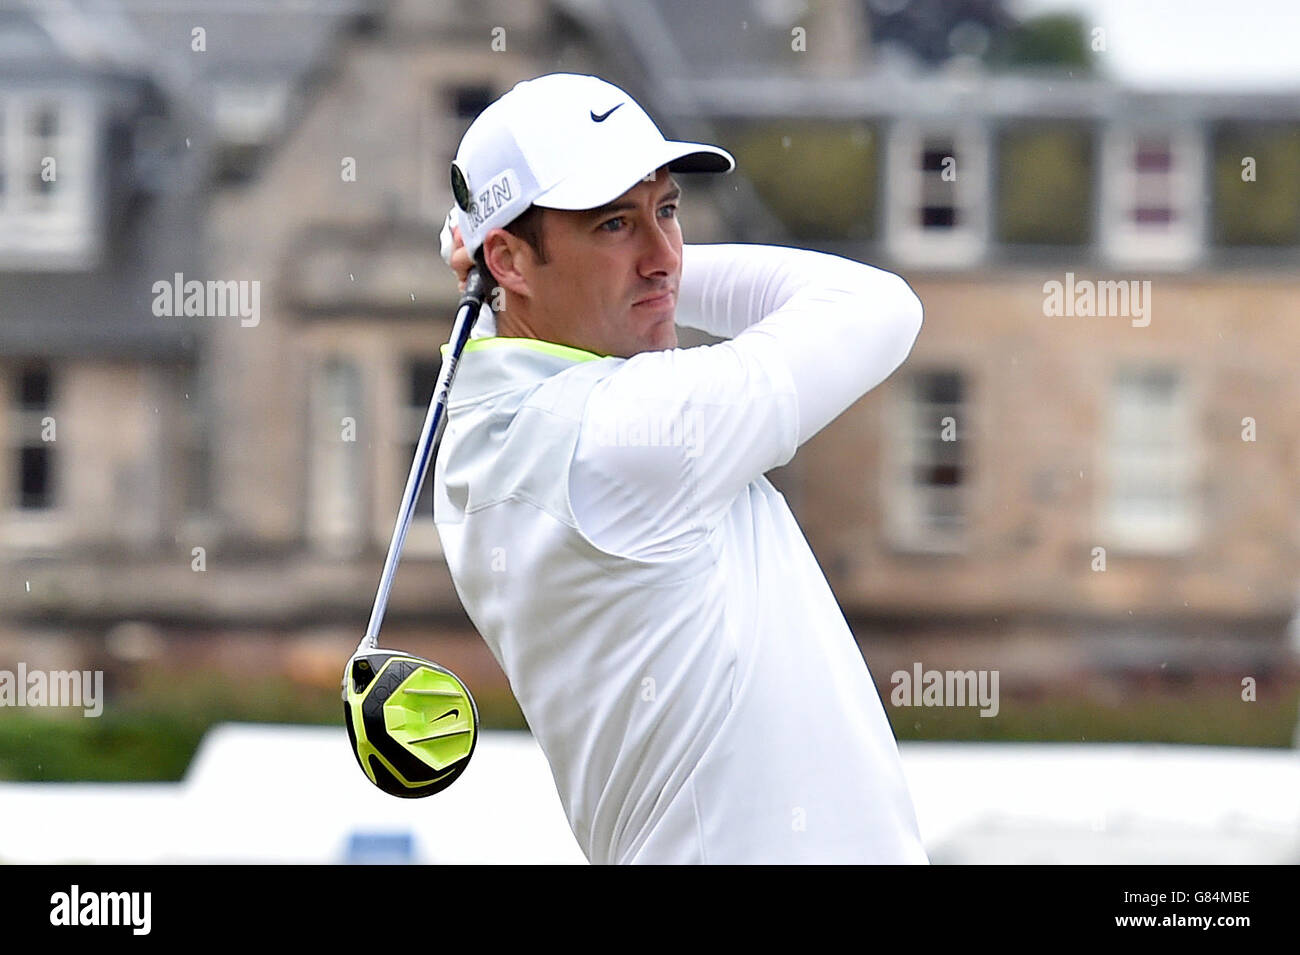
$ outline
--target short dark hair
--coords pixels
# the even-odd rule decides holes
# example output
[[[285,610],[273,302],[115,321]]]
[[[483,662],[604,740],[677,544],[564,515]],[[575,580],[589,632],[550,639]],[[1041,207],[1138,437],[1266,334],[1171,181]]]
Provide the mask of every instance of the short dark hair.
[[[503,227],[506,231],[528,243],[539,264],[547,264],[548,260],[545,251],[543,221],[544,208],[536,205],[530,205],[522,214]],[[484,250],[480,246],[479,255],[482,266],[491,274],[491,269],[487,267]],[[499,285],[494,274],[492,279]]]

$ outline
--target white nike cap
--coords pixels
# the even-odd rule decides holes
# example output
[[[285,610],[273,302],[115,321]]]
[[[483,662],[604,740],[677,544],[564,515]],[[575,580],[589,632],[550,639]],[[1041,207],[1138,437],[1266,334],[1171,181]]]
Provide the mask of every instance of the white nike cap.
[[[713,145],[666,140],[646,112],[623,90],[595,76],[557,72],[518,83],[479,114],[462,138],[451,171],[456,217],[467,252],[474,257],[490,229],[504,227],[534,204],[553,209],[586,210],[611,202],[664,165],[674,172],[730,172],[736,165],[730,153]]]

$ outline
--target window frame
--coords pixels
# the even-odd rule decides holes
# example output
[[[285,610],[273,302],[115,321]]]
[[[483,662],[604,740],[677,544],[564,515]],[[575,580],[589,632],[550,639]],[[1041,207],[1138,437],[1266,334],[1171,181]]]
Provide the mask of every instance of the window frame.
[[[1205,198],[1207,186],[1207,147],[1204,129],[1190,123],[1154,122],[1133,118],[1106,123],[1101,134],[1100,202],[1098,207],[1100,250],[1104,259],[1113,265],[1170,268],[1188,268],[1202,259],[1206,250]],[[1155,182],[1155,174],[1134,169],[1140,139],[1158,137],[1168,141],[1171,168],[1166,175],[1168,203],[1175,215],[1172,223],[1168,225],[1134,223],[1130,212],[1141,202],[1141,182]]]
[[[1186,364],[1160,359],[1145,360],[1130,359],[1119,362],[1110,369],[1096,448],[1096,473],[1102,477],[1094,503],[1094,524],[1096,540],[1110,552],[1152,556],[1175,556],[1195,550],[1204,532],[1205,510],[1201,486],[1205,452],[1196,427],[1197,409],[1200,405],[1200,388]],[[1126,375],[1164,373],[1173,375],[1174,388],[1169,421],[1175,430],[1163,448],[1153,448],[1145,439],[1129,438],[1117,449],[1122,380]],[[1118,508],[1117,483],[1126,475],[1144,467],[1151,475],[1150,462],[1155,459],[1155,473],[1164,472],[1164,481],[1172,474],[1178,483],[1182,514],[1164,528],[1150,529],[1158,523],[1153,519],[1143,530],[1134,528],[1132,516]],[[1147,463],[1135,463],[1146,457]],[[1117,460],[1123,454],[1128,460]]]
[[[54,418],[57,429],[66,400],[63,394],[65,385],[59,380],[66,377],[57,365],[48,361],[16,361],[0,364],[0,392],[3,396],[3,413],[0,417],[0,444],[3,448],[5,463],[0,479],[0,540],[3,550],[11,552],[56,554],[63,549],[72,534],[71,507],[63,471],[68,456],[53,447],[50,480],[52,485],[50,506],[30,509],[21,505],[21,475],[17,468],[20,448],[30,445],[23,432],[34,420],[38,436],[41,419],[46,416]],[[17,402],[18,384],[25,365],[41,364],[49,371],[51,381],[47,406],[41,409],[22,409]]]
[[[86,270],[99,261],[102,241],[96,212],[100,198],[99,137],[93,104],[88,95],[61,90],[31,89],[0,92],[0,177],[0,268],[20,268],[42,270]],[[50,105],[58,109],[54,148],[32,134],[30,124],[40,107]],[[39,175],[46,155],[55,158],[56,185],[39,203],[33,202],[32,178]]]
[[[956,361],[945,363],[930,363],[912,370],[902,381],[903,386],[894,393],[889,409],[890,426],[886,429],[882,476],[884,487],[883,519],[886,539],[893,548],[903,552],[929,554],[960,554],[969,551],[973,522],[974,478],[972,434],[974,429],[974,374]],[[917,468],[927,461],[917,450],[931,439],[940,440],[938,431],[932,433],[922,424],[926,409],[935,409],[935,426],[941,430],[941,419],[950,412],[956,420],[956,445],[962,478],[950,491],[957,501],[958,521],[956,529],[940,530],[927,520],[930,510],[924,498],[936,489],[919,485],[914,478]],[[959,377],[962,396],[960,404],[920,402],[920,387],[925,376],[952,372]]]
[[[978,121],[951,123],[897,120],[887,130],[885,151],[884,232],[889,254],[905,265],[958,270],[983,262],[988,252],[992,225],[991,142],[989,127]],[[921,167],[928,138],[950,139],[956,162],[956,177],[952,184],[959,226],[941,231],[921,226],[917,214],[922,210],[927,175]]]
[[[419,406],[409,401],[413,364],[422,361],[437,361],[441,369],[441,355],[436,349],[432,351],[410,345],[399,352],[394,365],[394,385],[398,401],[393,419],[394,432],[387,444],[396,460],[395,470],[400,476],[400,484],[392,490],[391,518],[387,526],[376,528],[384,548],[388,547],[427,411],[428,405]],[[440,538],[432,517],[434,460],[431,458],[425,482],[417,499],[416,508],[403,545],[403,555],[419,558],[437,558],[443,554]],[[431,389],[436,386],[436,381],[429,384]],[[428,515],[422,514],[427,506]]]

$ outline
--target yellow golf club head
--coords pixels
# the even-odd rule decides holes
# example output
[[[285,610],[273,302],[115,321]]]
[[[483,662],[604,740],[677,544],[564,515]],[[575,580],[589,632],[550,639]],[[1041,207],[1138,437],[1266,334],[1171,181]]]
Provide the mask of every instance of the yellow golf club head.
[[[404,798],[419,798],[442,791],[459,777],[469,762],[478,737],[478,712],[468,688],[452,672],[428,660],[398,651],[376,649],[357,653],[349,661],[342,680],[345,719],[354,754],[367,778],[385,792]]]

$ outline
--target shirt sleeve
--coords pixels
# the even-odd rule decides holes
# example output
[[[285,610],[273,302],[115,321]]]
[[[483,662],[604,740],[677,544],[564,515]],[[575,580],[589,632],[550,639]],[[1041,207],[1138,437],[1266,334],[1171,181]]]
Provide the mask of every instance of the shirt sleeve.
[[[921,328],[922,306],[914,291],[897,275],[834,255],[773,246],[726,244],[684,246],[677,323],[729,339],[719,344],[637,354],[596,384],[588,400],[571,474],[571,503],[582,532],[605,551],[646,559],[662,559],[695,545],[725,514],[739,492],[765,472],[788,462],[802,444],[895,370],[907,356]]]

